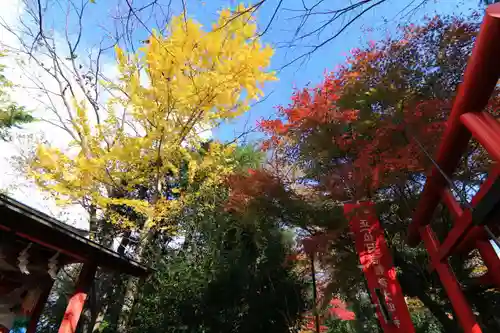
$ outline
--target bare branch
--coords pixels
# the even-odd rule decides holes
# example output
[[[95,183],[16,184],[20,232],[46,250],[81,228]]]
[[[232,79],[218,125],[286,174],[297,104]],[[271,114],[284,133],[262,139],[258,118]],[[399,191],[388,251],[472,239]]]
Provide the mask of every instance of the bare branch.
[[[281,69],[285,68],[298,61],[304,58],[312,55],[317,50],[333,40],[346,30],[352,24],[370,10],[386,1],[387,0],[379,0],[379,1],[371,5],[356,15],[351,19],[336,33],[319,44],[313,46],[312,50],[297,57],[292,60],[281,67]]]
[[[43,36],[43,16],[42,9],[41,0],[37,0],[38,12],[38,24],[39,30],[37,34],[33,40],[33,42],[30,49],[30,55],[33,50],[33,49],[39,38]]]
[[[267,0],[262,0],[242,11],[238,11],[227,20],[224,24],[219,27],[218,28],[218,29],[222,29],[224,28],[233,21],[241,16],[246,14],[249,13],[255,13],[266,1]],[[272,21],[268,24],[270,25]]]
[[[263,31],[263,32],[259,34],[259,37],[261,37],[267,32],[275,18],[283,2],[283,0],[280,0],[273,13],[266,27]]]
[[[250,112],[245,123],[243,131],[232,140],[224,144],[227,146],[237,142],[241,139],[245,137],[251,133],[255,133],[259,130],[259,126],[258,124],[248,129],[246,129],[248,125],[248,123],[250,119]],[[271,96],[275,93],[272,91],[268,94],[262,99],[253,103],[250,105],[250,109],[264,102]],[[275,115],[270,115],[267,120],[271,120],[274,116]]]

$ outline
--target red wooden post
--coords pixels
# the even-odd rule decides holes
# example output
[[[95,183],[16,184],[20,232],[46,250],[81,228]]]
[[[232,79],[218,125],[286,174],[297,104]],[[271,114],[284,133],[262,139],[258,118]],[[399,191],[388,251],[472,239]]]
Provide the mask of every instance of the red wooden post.
[[[44,307],[53,285],[53,280],[49,280],[51,281],[45,285],[43,290],[39,296],[35,305],[30,315],[30,318],[26,333],[35,333],[37,324]]]
[[[74,293],[73,294],[68,303],[59,331],[59,333],[75,333],[79,319],[83,309],[87,294],[95,275],[96,267],[95,263],[85,263],[79,276]]]
[[[431,269],[436,271],[446,291],[462,327],[465,333],[479,333],[481,330],[471,309],[461,290],[460,286],[447,261],[448,257],[454,253],[467,252],[476,247],[488,268],[487,274],[479,279],[480,283],[500,285],[500,260],[489,240],[489,236],[482,227],[474,224],[472,218],[473,210],[489,192],[498,179],[498,164],[472,200],[471,205],[464,211],[449,190],[446,176],[452,176],[472,136],[483,146],[495,162],[500,162],[500,123],[488,113],[483,111],[500,78],[500,64],[498,60],[500,53],[500,44],[498,40],[500,33],[500,3],[487,7],[486,14],[465,71],[463,83],[459,87],[436,157],[437,167],[433,167],[427,178],[421,197],[408,230],[408,245],[416,247],[422,239],[431,259]],[[441,200],[448,207],[455,224],[441,245],[429,224],[435,209]],[[492,221],[481,221],[487,223]]]
[[[427,249],[431,259],[431,263],[438,274],[443,286],[446,291],[460,323],[465,333],[481,333],[482,331],[470,307],[452,270],[447,262],[442,262],[438,256],[438,252],[440,245],[434,233],[429,225],[428,225],[420,229],[421,236]]]
[[[497,42],[500,35],[500,4],[495,4],[488,7],[478,36],[466,69],[463,82],[459,87],[447,125],[435,159],[438,164],[447,175],[451,175],[456,168],[461,157],[467,148],[471,134],[460,120],[461,116],[468,112],[481,112],[487,104],[500,76],[500,63],[498,59],[500,52],[500,43]],[[408,231],[408,242],[410,246],[416,247],[421,241],[420,228],[430,223],[434,211],[440,201],[441,194],[446,186],[446,181],[437,168],[433,167],[424,187],[421,197]]]

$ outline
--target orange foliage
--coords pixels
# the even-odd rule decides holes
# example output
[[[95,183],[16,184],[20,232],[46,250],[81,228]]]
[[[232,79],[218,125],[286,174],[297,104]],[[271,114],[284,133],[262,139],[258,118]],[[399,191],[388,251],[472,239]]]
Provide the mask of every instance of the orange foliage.
[[[410,25],[402,28],[401,39],[370,43],[366,48],[352,50],[347,60],[332,73],[328,73],[320,84],[312,88],[306,88],[293,92],[290,105],[278,107],[279,119],[260,121],[260,129],[270,137],[263,145],[264,150],[280,146],[289,150],[293,159],[304,159],[306,167],[318,162],[326,156],[331,157],[325,163],[331,163],[330,174],[320,174],[321,184],[335,199],[344,200],[347,186],[359,197],[365,197],[374,191],[405,179],[407,174],[424,172],[431,164],[421,146],[431,155],[445,126],[445,121],[452,104],[455,87],[447,82],[453,82],[461,65],[435,63],[443,60],[430,57],[422,68],[417,68],[421,60],[416,54],[427,48],[435,48],[433,36],[439,34],[445,44],[440,46],[450,54],[464,51],[476,32],[477,25],[454,18],[445,20],[435,16],[421,26]],[[422,80],[440,66],[444,74],[450,76],[445,79],[438,77],[441,91],[433,91],[425,88],[418,80]],[[494,97],[489,104],[490,109],[499,109],[498,98]],[[452,65],[456,67],[453,71],[447,67]],[[442,57],[441,53],[436,53],[438,57]]]
[[[249,169],[247,175],[237,174],[230,175],[227,179],[227,183],[230,189],[229,198],[226,204],[225,209],[226,211],[241,212],[245,211],[252,201],[254,199],[266,196],[273,196],[281,188],[279,182],[275,177],[263,170],[259,170]]]

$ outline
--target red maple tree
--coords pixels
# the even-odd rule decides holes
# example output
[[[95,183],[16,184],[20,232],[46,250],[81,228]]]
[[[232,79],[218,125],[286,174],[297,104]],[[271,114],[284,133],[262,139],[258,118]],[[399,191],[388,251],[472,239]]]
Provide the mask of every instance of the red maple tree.
[[[403,28],[401,39],[388,39],[379,43],[371,42],[366,48],[353,50],[345,62],[333,72],[326,74],[323,81],[315,87],[309,87],[294,91],[289,105],[278,107],[278,119],[264,120],[259,123],[261,130],[269,136],[263,143],[263,149],[279,148],[283,150],[292,163],[298,163],[319,182],[318,186],[329,191],[334,199],[345,200],[348,196],[359,199],[369,197],[376,191],[407,180],[409,174],[422,173],[432,164],[427,155],[432,155],[445,126],[445,121],[452,105],[458,72],[464,70],[459,66],[447,66],[446,62],[456,62],[455,57],[466,57],[470,51],[471,41],[477,30],[477,24],[455,18],[434,17],[421,26],[411,25]],[[497,93],[490,102],[489,109],[496,112],[500,105]],[[441,49],[431,50],[437,37],[442,39]]]
[[[277,118],[260,122],[260,127],[267,137],[262,146],[264,150],[272,149],[289,165],[297,166],[303,176],[296,182],[304,185],[322,201],[332,203],[331,207],[347,200],[384,199],[388,202],[395,202],[398,209],[402,197],[414,198],[419,194],[419,187],[425,180],[425,172],[432,163],[428,156],[432,156],[445,125],[466,61],[471,51],[478,25],[474,19],[460,19],[452,17],[429,18],[422,26],[410,25],[402,28],[401,38],[384,40],[352,51],[345,63],[325,75],[324,81],[313,87],[294,90],[290,104],[278,107]],[[360,272],[348,269],[345,258],[350,258],[344,246],[352,240],[340,229],[344,226],[336,220],[331,220],[340,232],[332,239],[315,231],[328,228],[312,228],[315,236],[304,238],[303,249],[306,253],[328,253],[323,244],[337,243],[334,251],[329,251],[333,259],[328,262],[333,276],[337,273],[333,296],[342,292],[348,293],[360,287],[360,281],[350,275]],[[487,172],[487,156],[472,142],[461,177],[470,183]],[[270,202],[275,200],[266,181],[259,181],[257,187],[266,191],[259,193],[248,185],[239,185],[234,194],[245,193],[240,200],[248,204],[264,192]],[[353,318],[347,309],[334,303],[329,306],[329,313],[340,318]],[[496,90],[489,102],[486,110],[497,116],[500,109],[500,94]],[[405,229],[404,223],[393,223],[386,232],[395,234]],[[279,196],[292,192],[293,186],[288,185],[287,190],[279,192]],[[387,216],[391,205],[380,204]],[[397,222],[408,220],[408,215],[399,215]],[[407,195],[398,193],[401,189],[409,191]],[[310,329],[317,323],[309,321]],[[295,214],[306,220],[305,214]],[[309,219],[308,223],[315,224],[315,219]],[[260,180],[269,176],[259,175]],[[398,211],[391,215],[402,214]]]

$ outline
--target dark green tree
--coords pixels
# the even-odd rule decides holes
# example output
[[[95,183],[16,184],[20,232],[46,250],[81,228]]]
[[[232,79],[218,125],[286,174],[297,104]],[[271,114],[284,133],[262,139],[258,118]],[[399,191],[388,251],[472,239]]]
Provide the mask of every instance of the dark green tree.
[[[154,331],[171,332],[241,332],[290,332],[297,324],[306,307],[305,294],[305,284],[286,260],[292,249],[276,220],[256,217],[252,224],[247,224],[224,210],[225,198],[222,188],[215,209],[202,211],[197,207],[192,208],[202,214],[202,218],[192,226],[190,236],[177,248],[156,244],[154,248],[162,253],[155,256],[159,259],[153,264],[157,272],[144,286],[142,295],[132,325],[134,332]]]

